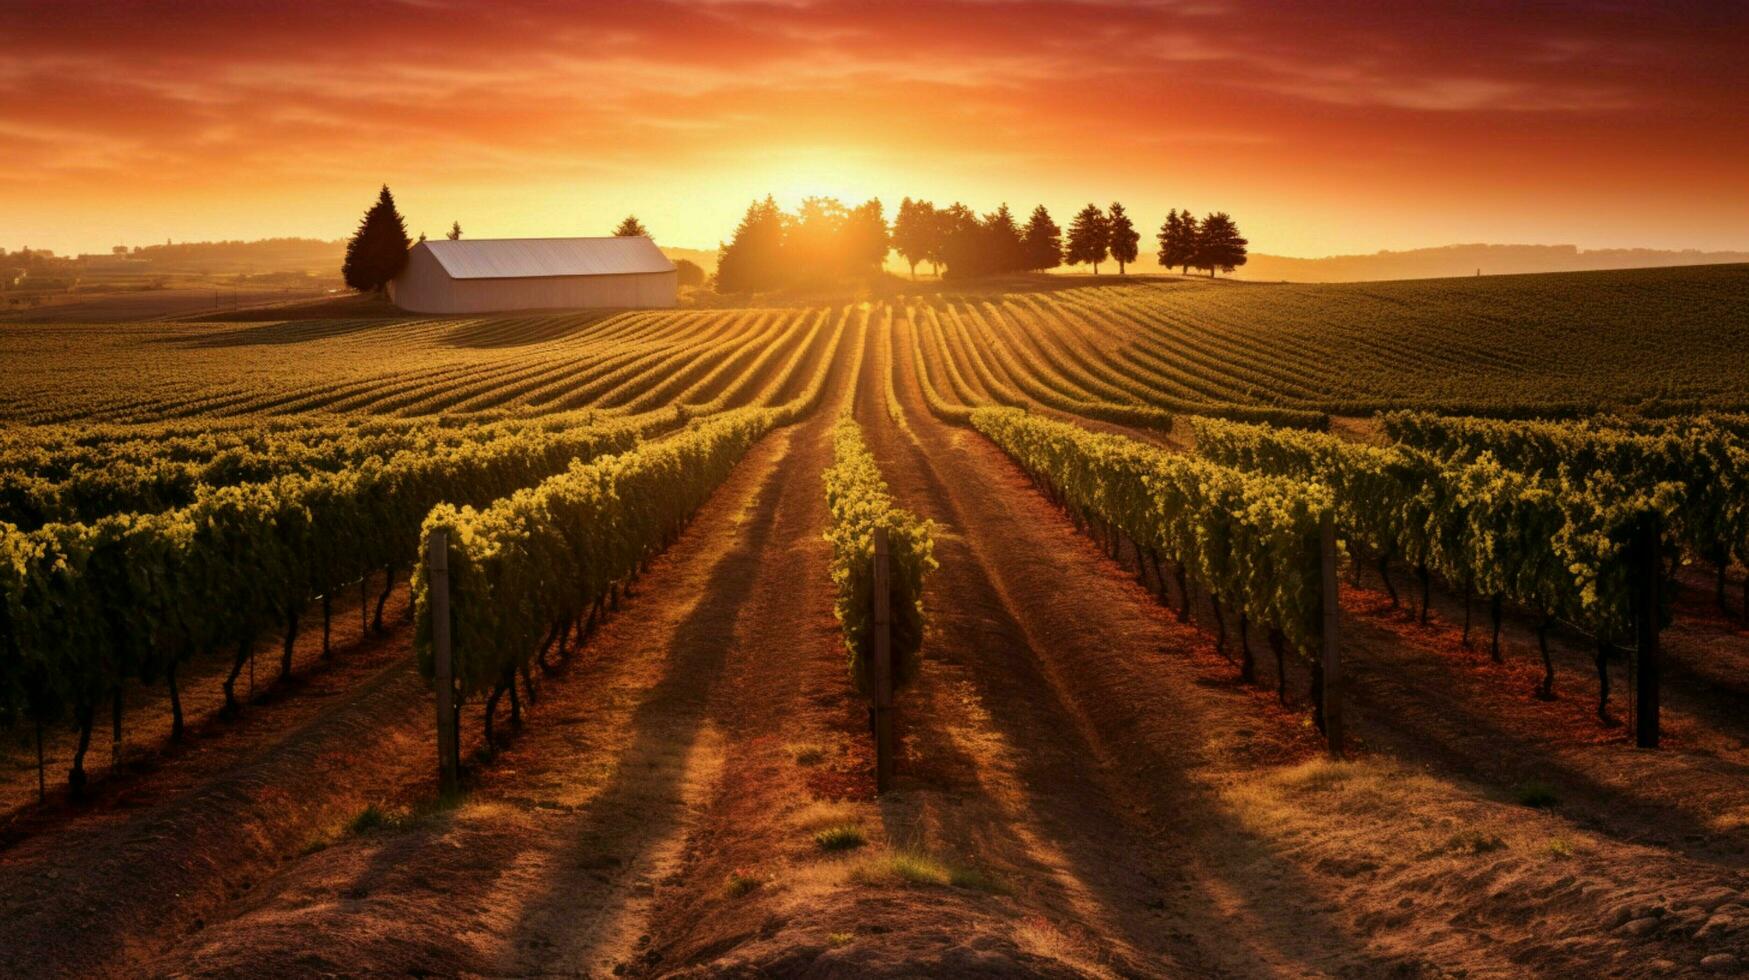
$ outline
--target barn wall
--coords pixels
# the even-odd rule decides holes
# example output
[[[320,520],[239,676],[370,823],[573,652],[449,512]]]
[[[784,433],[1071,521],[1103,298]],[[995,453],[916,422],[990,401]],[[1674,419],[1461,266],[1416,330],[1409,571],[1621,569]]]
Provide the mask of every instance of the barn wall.
[[[391,285],[390,297],[399,307],[410,312],[439,314],[499,312],[538,309],[623,308],[671,308],[677,304],[677,271],[644,274],[530,278],[452,279],[426,250],[415,249],[404,272]]]

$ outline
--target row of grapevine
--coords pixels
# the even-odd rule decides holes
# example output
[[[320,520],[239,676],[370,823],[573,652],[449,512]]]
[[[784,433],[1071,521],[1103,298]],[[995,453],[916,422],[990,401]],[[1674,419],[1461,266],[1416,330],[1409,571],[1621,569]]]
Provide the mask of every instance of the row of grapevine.
[[[1193,457],[1159,450],[1125,437],[1094,433],[1078,426],[1011,409],[980,408],[972,413],[972,425],[1010,455],[1080,522],[1091,524],[1114,542],[1128,539],[1154,564],[1157,575],[1162,555],[1175,564],[1182,594],[1188,577],[1217,603],[1238,613],[1243,628],[1266,627],[1279,656],[1283,644],[1300,654],[1313,669],[1314,705],[1321,705],[1323,586],[1321,524],[1333,505],[1327,490],[1309,482],[1256,475]]]
[[[158,512],[192,505],[201,494],[222,487],[269,481],[279,477],[341,471],[373,458],[389,461],[402,454],[425,455],[529,432],[549,432],[562,427],[590,426],[596,418],[588,413],[573,413],[532,422],[521,420],[454,426],[430,424],[391,428],[335,427],[285,436],[263,427],[260,431],[239,430],[223,441],[226,447],[190,459],[219,440],[169,439],[157,444],[160,455],[148,455],[155,444],[147,435],[115,446],[116,451],[59,454],[51,475],[31,474],[22,466],[0,468],[0,521],[28,530],[50,523],[88,523],[113,514]],[[75,465],[66,465],[69,456],[84,457]]]
[[[301,611],[317,596],[328,599],[375,568],[406,567],[426,513],[440,501],[485,503],[564,469],[574,459],[630,449],[653,426],[673,423],[668,420],[626,421],[544,435],[528,433],[488,442],[370,460],[343,472],[288,476],[273,481],[218,489],[187,507],[154,514],[116,515],[88,524],[51,524],[31,532],[0,525],[0,723],[24,713],[40,724],[71,712],[82,738],[71,782],[82,783],[82,755],[96,707],[130,680],[169,682],[179,732],[180,705],[175,686],[175,668],[192,656],[234,647],[237,653],[225,685],[228,707],[235,708],[232,685],[258,637],[282,625],[287,630],[282,670],[286,670]]]
[[[852,682],[865,695],[872,690],[871,633],[872,629],[874,537],[876,527],[887,528],[890,559],[890,585],[892,684],[897,689],[916,675],[924,627],[923,587],[929,571],[934,568],[932,524],[897,506],[887,487],[852,415],[844,414],[833,428],[834,461],[823,476],[830,519],[826,537],[832,546],[831,575],[837,590],[835,612],[843,630]]]
[[[1488,455],[1510,468],[1550,479],[1594,480],[1605,476],[1633,493],[1656,494],[1660,486],[1674,485],[1669,532],[1690,554],[1715,566],[1717,602],[1724,609],[1726,572],[1733,558],[1749,566],[1749,440],[1703,417],[1646,431],[1564,422],[1503,422],[1491,419],[1437,416],[1420,412],[1396,412],[1381,417],[1385,432],[1400,442],[1452,460],[1473,460]]]
[[[867,333],[838,324],[797,396],[777,407],[745,407],[693,420],[682,432],[640,445],[632,451],[574,463],[564,472],[478,508],[447,502],[432,507],[422,523],[418,555],[429,555],[433,531],[442,530],[448,543],[447,559],[453,678],[459,697],[487,694],[487,742],[498,697],[510,693],[513,713],[518,710],[515,681],[557,641],[562,649],[574,628],[581,638],[600,611],[655,553],[662,551],[753,444],[773,427],[790,424],[818,407],[847,334],[856,335],[849,363],[860,363]],[[427,679],[435,679],[429,565],[419,560],[412,584],[420,663]],[[783,370],[786,380],[796,377],[810,348],[802,346]]]
[[[1177,414],[1199,414],[1320,430],[1328,427],[1330,417],[1325,412],[1276,404],[1282,395],[1279,386],[1258,383],[1248,378],[1224,378],[1250,362],[1246,356],[1197,358],[1181,349],[1166,353],[1149,338],[1146,315],[1120,297],[1078,298],[1020,294],[1010,299],[1008,306],[1029,310],[1028,320],[1041,344],[1055,340],[1059,353],[1080,364],[1085,372],[1100,374],[1151,406]],[[1084,325],[1106,344],[1118,341],[1117,351],[1096,350],[1093,337],[1081,335]]]
[[[1646,488],[1629,486],[1604,471],[1582,480],[1569,472],[1547,477],[1512,469],[1486,453],[1472,460],[1447,460],[1406,446],[1377,447],[1350,443],[1332,436],[1199,418],[1193,422],[1198,453],[1216,462],[1266,474],[1320,483],[1334,492],[1339,529],[1351,545],[1367,548],[1384,564],[1395,557],[1413,563],[1422,579],[1424,616],[1428,578],[1437,573],[1465,592],[1490,598],[1494,617],[1496,657],[1500,602],[1512,602],[1539,615],[1545,670],[1542,694],[1552,694],[1553,674],[1547,651],[1547,629],[1563,618],[1610,648],[1632,642],[1637,609],[1629,544],[1648,516],[1669,520],[1681,487],[1666,482]]]
[[[420,554],[428,553],[433,531],[447,534],[454,679],[461,697],[490,692],[487,721],[490,738],[491,708],[504,690],[513,693],[516,674],[543,653],[557,633],[594,616],[617,589],[678,534],[684,524],[757,439],[780,420],[778,411],[751,407],[697,422],[682,432],[616,455],[574,463],[567,471],[478,509],[441,503],[424,517]],[[420,561],[413,580],[420,663],[429,679],[433,670],[429,568]]]

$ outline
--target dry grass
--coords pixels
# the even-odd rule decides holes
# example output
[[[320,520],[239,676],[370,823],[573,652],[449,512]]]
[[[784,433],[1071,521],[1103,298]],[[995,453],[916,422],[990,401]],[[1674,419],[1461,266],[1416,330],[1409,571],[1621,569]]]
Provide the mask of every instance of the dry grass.
[[[1007,892],[1006,887],[999,881],[981,870],[951,864],[919,850],[908,849],[881,853],[868,858],[851,871],[849,879],[860,884],[902,884],[962,888],[990,892]]]
[[[842,824],[823,829],[814,833],[813,838],[815,842],[822,850],[832,852],[848,850],[861,847],[868,841],[860,826],[853,824]]]
[[[729,874],[726,878],[723,887],[724,896],[731,899],[739,898],[748,894],[762,886],[764,880],[742,869],[737,869]]]
[[[805,766],[814,766],[824,761],[827,755],[827,747],[817,743],[792,743],[784,747],[796,765]]]

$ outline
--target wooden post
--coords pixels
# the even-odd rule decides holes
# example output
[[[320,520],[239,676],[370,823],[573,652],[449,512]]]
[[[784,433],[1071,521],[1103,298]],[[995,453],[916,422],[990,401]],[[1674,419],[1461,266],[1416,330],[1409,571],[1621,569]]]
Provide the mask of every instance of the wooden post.
[[[1328,511],[1323,515],[1320,531],[1322,611],[1321,654],[1323,673],[1323,714],[1328,747],[1332,756],[1340,757],[1343,749],[1342,676],[1338,637],[1339,610],[1336,542],[1333,515]]]
[[[432,634],[436,700],[437,745],[439,762],[440,794],[447,795],[454,793],[458,785],[459,751],[454,704],[453,663],[447,558],[447,531],[435,528],[429,537],[428,552],[429,586],[432,620]]]
[[[1660,735],[1660,661],[1659,638],[1661,622],[1661,532],[1656,514],[1644,514],[1636,528],[1632,552],[1637,668],[1636,744],[1643,748],[1658,748]]]
[[[893,773],[892,674],[890,606],[890,573],[887,528],[878,526],[874,531],[872,644],[873,650],[877,792],[885,793],[890,787]]]

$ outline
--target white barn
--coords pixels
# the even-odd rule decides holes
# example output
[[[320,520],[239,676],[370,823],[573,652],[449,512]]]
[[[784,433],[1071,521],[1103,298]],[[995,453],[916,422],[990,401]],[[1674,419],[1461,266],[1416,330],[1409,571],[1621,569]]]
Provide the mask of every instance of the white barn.
[[[610,308],[665,308],[677,305],[677,270],[648,237],[527,239],[471,239],[426,241],[413,246],[405,269],[388,286],[390,298],[403,310],[419,313],[455,314],[544,309]]]

